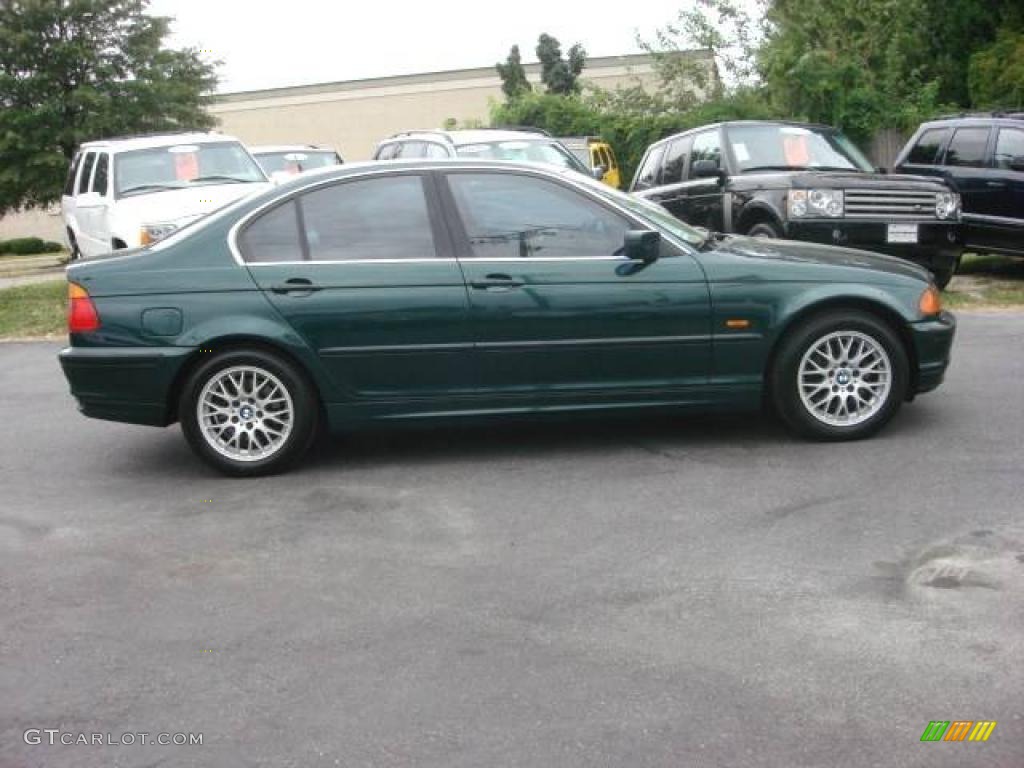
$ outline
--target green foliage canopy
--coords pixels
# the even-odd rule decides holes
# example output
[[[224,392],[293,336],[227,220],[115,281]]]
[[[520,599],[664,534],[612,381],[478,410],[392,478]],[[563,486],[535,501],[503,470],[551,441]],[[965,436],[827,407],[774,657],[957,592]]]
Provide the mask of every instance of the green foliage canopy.
[[[0,215],[14,208],[48,204],[59,198],[67,165],[77,146],[87,140],[134,133],[210,128],[215,122],[203,109],[216,83],[214,65],[205,63],[195,49],[174,50],[164,46],[171,19],[144,14],[149,0],[5,0],[0,3]]]

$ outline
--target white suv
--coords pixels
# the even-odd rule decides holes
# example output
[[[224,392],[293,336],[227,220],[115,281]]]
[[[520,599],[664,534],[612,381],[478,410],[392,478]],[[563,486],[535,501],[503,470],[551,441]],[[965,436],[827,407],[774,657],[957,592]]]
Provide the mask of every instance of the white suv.
[[[184,133],[96,141],[83,144],[71,163],[62,198],[62,209],[66,235],[72,258],[147,245],[200,217],[241,197],[271,186],[266,175],[245,147],[237,139],[217,133]]]

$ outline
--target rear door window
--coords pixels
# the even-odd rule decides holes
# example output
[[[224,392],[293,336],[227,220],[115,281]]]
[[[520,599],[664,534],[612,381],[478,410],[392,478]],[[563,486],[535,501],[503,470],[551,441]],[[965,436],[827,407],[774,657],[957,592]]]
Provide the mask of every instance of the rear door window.
[[[994,159],[996,167],[1009,170],[1014,159],[1019,160],[1024,157],[1024,130],[1013,128],[1001,128],[997,140]]]
[[[82,166],[81,174],[79,180],[77,190],[78,194],[83,194],[88,192],[90,184],[92,172],[96,158],[96,153],[91,151],[86,153]]]
[[[945,166],[955,166],[982,167],[986,165],[986,148],[990,132],[989,128],[981,127],[957,128],[946,151],[945,160]]]
[[[933,128],[923,132],[908,156],[906,164],[931,165],[935,164],[940,150],[948,138],[951,132],[950,128]]]
[[[310,259],[314,261],[387,260],[432,258],[437,257],[427,201],[421,177],[414,175],[402,175],[347,182],[311,191],[301,196],[301,208]]]
[[[376,157],[379,160],[390,160],[395,157],[400,147],[400,145],[396,143],[392,143],[381,146],[378,150]]]

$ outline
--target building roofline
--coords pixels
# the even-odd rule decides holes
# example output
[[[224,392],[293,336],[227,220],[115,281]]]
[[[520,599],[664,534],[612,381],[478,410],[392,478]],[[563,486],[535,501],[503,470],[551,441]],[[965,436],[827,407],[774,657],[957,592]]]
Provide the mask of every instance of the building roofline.
[[[368,89],[431,82],[441,82],[485,77],[497,79],[496,67],[490,66],[338,81],[221,93],[213,95],[213,104],[229,104],[233,102],[319,94],[329,92]],[[615,56],[595,57],[587,59],[586,66],[581,77],[586,80],[587,71],[626,66],[650,65],[654,57],[644,53]],[[679,53],[692,58],[713,59],[711,51],[703,48]],[[535,62],[524,64],[527,75],[540,76],[540,63]]]

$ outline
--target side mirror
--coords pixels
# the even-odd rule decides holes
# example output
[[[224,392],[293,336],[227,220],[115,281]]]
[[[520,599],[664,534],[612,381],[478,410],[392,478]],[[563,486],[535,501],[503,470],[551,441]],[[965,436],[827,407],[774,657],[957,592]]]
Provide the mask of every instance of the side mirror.
[[[1024,155],[1017,155],[1019,156],[1014,156],[1010,159],[1009,166],[1011,170],[1020,171],[1024,171]]]
[[[722,172],[717,163],[713,161],[704,159],[696,161],[693,166],[693,176],[696,178],[721,178]]]
[[[105,199],[99,192],[88,192],[86,193],[80,193],[76,198],[75,203],[77,208],[95,208],[105,205]]]
[[[592,169],[592,175],[594,179],[598,180],[602,180],[604,176],[607,172],[607,168],[603,165],[598,165]]]
[[[626,232],[624,240],[624,253],[627,259],[651,263],[657,260],[659,256],[661,236],[659,232],[652,230],[631,230]]]
[[[275,171],[270,174],[270,181],[275,185],[279,185],[289,181],[293,178],[293,174],[286,171]]]

